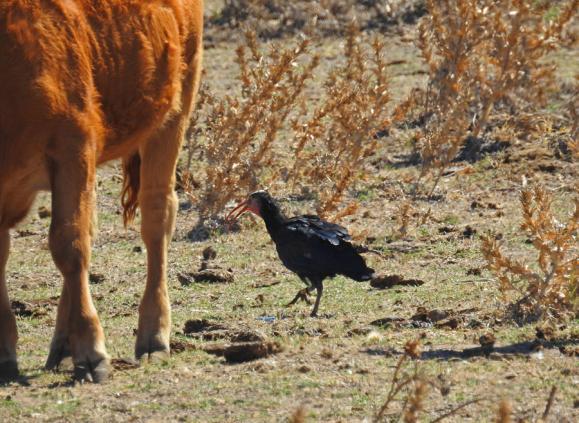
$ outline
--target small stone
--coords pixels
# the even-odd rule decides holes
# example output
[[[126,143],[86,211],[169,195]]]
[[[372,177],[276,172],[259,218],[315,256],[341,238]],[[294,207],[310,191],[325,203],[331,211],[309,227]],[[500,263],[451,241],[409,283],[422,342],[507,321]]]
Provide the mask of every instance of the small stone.
[[[92,284],[99,284],[104,282],[105,281],[105,277],[103,274],[97,273],[90,273],[89,276],[89,282]]]
[[[50,217],[51,217],[51,210],[44,206],[41,206],[38,210],[38,214],[39,218],[44,219]]]
[[[493,348],[496,341],[496,337],[492,333],[488,332],[490,333],[486,333],[481,336],[480,335],[479,342],[482,348],[492,349]]]
[[[217,253],[215,249],[211,246],[209,246],[205,248],[202,253],[203,259],[204,260],[206,261],[215,259],[217,257]]]

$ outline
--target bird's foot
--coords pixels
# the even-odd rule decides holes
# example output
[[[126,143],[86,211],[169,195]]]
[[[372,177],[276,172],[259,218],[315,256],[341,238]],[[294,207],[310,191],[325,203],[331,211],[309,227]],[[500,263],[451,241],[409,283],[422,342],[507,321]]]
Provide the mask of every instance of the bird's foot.
[[[312,304],[312,302],[309,298],[309,293],[307,288],[306,288],[299,290],[295,297],[285,306],[289,307],[295,304],[299,301],[303,301],[310,305]]]

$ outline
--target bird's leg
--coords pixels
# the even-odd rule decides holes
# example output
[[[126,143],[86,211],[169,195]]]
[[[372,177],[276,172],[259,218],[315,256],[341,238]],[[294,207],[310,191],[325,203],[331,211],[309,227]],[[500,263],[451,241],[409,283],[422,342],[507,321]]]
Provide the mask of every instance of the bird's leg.
[[[304,288],[298,291],[298,292],[291,302],[290,302],[285,306],[287,307],[291,306],[295,304],[299,301],[304,301],[309,304],[311,304],[312,303],[308,296],[309,294],[309,290],[308,288]]]
[[[310,316],[313,317],[317,317],[317,313],[322,295],[323,291],[323,286],[322,282],[320,282],[315,285],[317,292],[315,303],[312,311]]]
[[[291,302],[286,305],[286,307],[292,306],[292,305],[296,304],[299,300],[306,302],[307,304],[311,304],[311,302],[309,298],[310,293],[313,288],[313,286],[308,279],[301,276],[299,276],[302,281],[307,285],[307,288],[302,289],[298,291],[298,292]]]

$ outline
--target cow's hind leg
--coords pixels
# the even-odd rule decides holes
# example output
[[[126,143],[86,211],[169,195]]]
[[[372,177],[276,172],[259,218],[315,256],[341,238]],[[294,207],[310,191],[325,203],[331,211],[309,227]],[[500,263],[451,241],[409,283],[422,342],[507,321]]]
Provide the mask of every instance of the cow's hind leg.
[[[147,250],[147,277],[145,290],[140,304],[138,330],[135,351],[136,358],[143,361],[167,358],[170,352],[170,332],[171,324],[170,305],[167,284],[167,251],[174,229],[177,206],[177,198],[174,191],[175,179],[175,170],[182,132],[180,119],[170,122],[140,149],[141,165],[139,199],[142,217],[141,226],[141,234]]]
[[[69,328],[70,302],[67,285],[65,282],[62,289],[58,307],[56,324],[54,334],[51,343],[49,353],[45,367],[50,370],[56,369],[60,364],[63,359],[71,356],[69,340]]]
[[[12,312],[8,295],[5,276],[5,269],[8,257],[10,244],[9,237],[9,233],[7,229],[0,229],[0,381],[5,380],[12,380],[18,376],[18,369],[16,355],[17,331],[15,316]]]
[[[90,242],[91,220],[94,204],[95,152],[89,144],[77,149],[64,148],[56,153],[51,162],[52,215],[49,242],[54,261],[64,277],[64,285],[58,309],[56,327],[46,368],[56,368],[64,356],[72,355],[75,379],[98,382],[106,378],[109,368],[109,358],[106,351],[103,331],[89,291],[88,270],[90,259]]]
[[[174,189],[175,183],[175,173],[181,142],[184,136],[195,100],[201,74],[201,41],[199,37],[195,42],[197,49],[185,75],[181,93],[181,112],[175,115],[150,139],[140,148],[139,153],[141,158],[140,181],[138,200],[141,210],[141,234],[147,249],[147,278],[145,290],[139,309],[139,321],[135,352],[136,358],[140,360],[166,359],[170,352],[171,313],[167,285],[167,250],[173,234],[178,203]]]

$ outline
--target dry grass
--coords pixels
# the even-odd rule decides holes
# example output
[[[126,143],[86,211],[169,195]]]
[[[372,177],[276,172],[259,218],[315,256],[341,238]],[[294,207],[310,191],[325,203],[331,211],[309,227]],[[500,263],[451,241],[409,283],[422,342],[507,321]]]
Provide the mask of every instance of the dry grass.
[[[412,195],[411,186],[423,169],[419,160],[408,160],[408,151],[418,149],[436,122],[424,114],[428,97],[434,103],[439,86],[426,87],[429,70],[408,37],[418,29],[410,24],[379,37],[377,50],[371,21],[361,18],[362,32],[347,36],[347,24],[327,38],[306,41],[280,33],[277,46],[251,35],[235,55],[241,34],[234,25],[209,26],[205,58],[207,91],[201,95],[202,109],[181,160],[182,183],[208,216],[222,212],[219,206],[257,186],[269,185],[290,212],[303,213],[319,208],[334,194],[343,174],[349,178],[335,209],[327,212],[353,231],[366,231],[369,247],[384,253],[382,258],[368,254],[369,264],[381,274],[420,280],[424,284],[380,290],[339,277],[327,283],[323,317],[310,320],[307,306],[283,307],[301,283],[281,265],[262,222],[244,218],[239,232],[213,232],[209,238],[193,243],[188,235],[199,217],[183,193],[167,265],[173,316],[171,361],[137,367],[122,359],[133,355],[138,303],[146,276],[146,255],[136,226],[124,229],[120,217],[120,169],[113,164],[99,169],[98,186],[100,231],[94,245],[91,269],[91,291],[107,336],[107,347],[116,364],[114,375],[106,385],[71,386],[69,372],[45,372],[42,367],[54,323],[62,282],[46,246],[49,222],[42,207],[50,207],[50,197],[41,194],[29,219],[11,235],[13,248],[7,271],[8,286],[18,322],[21,382],[0,387],[0,421],[109,421],[133,419],[141,421],[361,421],[372,420],[385,403],[389,391],[408,381],[389,402],[381,421],[577,421],[576,392],[578,321],[549,319],[541,330],[504,319],[500,285],[486,268],[478,237],[488,231],[496,234],[497,252],[540,276],[536,284],[540,293],[557,252],[555,243],[546,239],[569,224],[570,199],[577,180],[577,90],[568,82],[577,69],[576,53],[565,48],[538,60],[541,66],[555,60],[561,65],[555,73],[561,92],[544,92],[549,105],[531,104],[516,88],[494,104],[476,142],[506,141],[507,149],[451,166],[440,178],[435,196]],[[237,336],[250,334],[283,345],[283,351],[259,360],[233,365],[207,352]],[[359,119],[356,142],[347,138],[339,107],[329,107],[342,93],[325,86],[332,75],[345,92],[360,91],[344,110]],[[529,228],[520,229],[520,180],[541,184],[554,199],[548,213],[532,190],[526,213]],[[180,283],[180,276],[197,270],[209,261],[211,270],[232,274],[233,283]],[[292,93],[318,52],[320,60],[274,134],[270,124],[284,115],[279,98]],[[529,294],[530,281],[502,268],[516,289],[508,292],[510,304]],[[480,102],[469,104],[465,138],[473,132],[487,92],[474,92]],[[554,285],[549,284],[544,315],[556,317],[572,310],[567,304],[561,313]],[[183,328],[190,319],[205,320],[219,329],[188,335]],[[413,93],[418,105],[395,103],[417,85],[425,89]],[[423,345],[420,359],[409,358],[414,346],[406,341],[420,337]],[[331,139],[334,130],[346,145],[341,157]],[[274,16],[259,23],[276,31],[282,21]],[[348,164],[348,156],[367,148],[356,167]],[[478,342],[491,334],[495,344],[482,352]],[[324,168],[332,178],[308,179],[307,168],[321,175]],[[387,112],[364,109],[383,99]],[[306,2],[276,2],[288,10]],[[202,258],[207,246],[216,251],[210,261]],[[546,272],[541,269],[539,255],[545,250]],[[380,5],[389,3],[362,1],[355,6]],[[211,198],[210,186],[218,186],[217,201]],[[372,91],[381,76],[384,90]],[[268,85],[272,74],[280,80],[276,86]],[[388,130],[370,136],[383,124]],[[310,134],[300,151],[303,134]],[[550,2],[561,9],[565,2]],[[559,156],[551,145],[561,146]]]
[[[362,1],[350,0],[302,0],[290,1],[278,0],[226,0],[223,7],[217,15],[211,17],[210,24],[217,27],[221,30],[225,27],[232,28],[237,28],[245,26],[255,29],[260,38],[277,38],[303,32],[312,35],[345,35],[348,25],[355,17],[363,28],[385,28],[403,23],[412,23],[425,13],[424,1],[408,0],[366,0]]]

